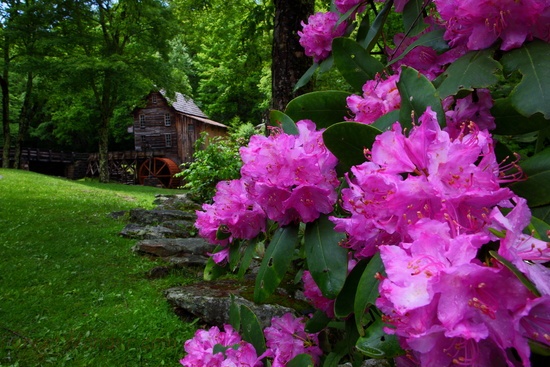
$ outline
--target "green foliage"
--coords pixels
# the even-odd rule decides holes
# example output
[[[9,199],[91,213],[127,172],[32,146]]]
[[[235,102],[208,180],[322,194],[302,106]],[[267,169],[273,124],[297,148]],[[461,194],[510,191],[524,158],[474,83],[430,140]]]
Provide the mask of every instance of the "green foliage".
[[[196,275],[186,270],[173,270],[167,278],[151,280],[147,278],[148,272],[159,264],[135,255],[129,250],[135,242],[117,235],[126,222],[112,219],[108,213],[140,207],[152,209],[155,195],[160,193],[173,194],[175,190],[84,181],[75,182],[24,171],[0,169],[0,250],[4,259],[0,262],[0,366],[125,366],[129,367],[171,365],[182,356],[182,343],[193,335],[196,325],[180,321],[162,295],[163,290],[176,285],[196,281]]]
[[[175,176],[182,177],[185,183],[183,186],[195,200],[202,202],[207,202],[211,200],[215,193],[215,188],[218,182],[224,180],[230,180],[238,178],[242,163],[238,152],[239,146],[234,139],[219,137],[209,138],[204,132],[195,144],[195,151],[193,155],[193,161],[180,173]]]

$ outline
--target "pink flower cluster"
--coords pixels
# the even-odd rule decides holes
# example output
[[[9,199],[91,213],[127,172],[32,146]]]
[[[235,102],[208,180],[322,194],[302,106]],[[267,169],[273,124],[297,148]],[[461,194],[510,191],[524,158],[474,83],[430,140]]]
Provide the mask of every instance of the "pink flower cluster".
[[[372,256],[380,245],[399,243],[410,238],[409,228],[424,217],[448,223],[452,235],[476,233],[485,228],[489,220],[488,216],[492,207],[514,196],[510,190],[499,186],[499,168],[494,154],[493,142],[488,132],[479,130],[470,122],[470,131],[452,139],[446,131],[441,130],[434,113],[429,107],[419,120],[420,124],[412,129],[408,137],[404,135],[399,123],[393,124],[393,129],[379,135],[372,147],[370,161],[354,167],[347,177],[349,188],[342,190],[342,207],[352,214],[347,218],[332,218],[337,230],[349,234],[348,245],[359,259]]]
[[[214,326],[208,330],[198,330],[192,339],[186,341],[184,347],[186,355],[180,362],[184,367],[256,367],[263,366],[262,359],[269,358],[273,367],[284,367],[291,360],[299,354],[309,354],[317,365],[322,352],[318,345],[317,334],[309,334],[304,331],[305,325],[302,318],[295,318],[292,314],[288,313],[280,317],[274,317],[271,322],[271,326],[265,328],[264,332],[266,340],[267,351],[259,357],[253,345],[241,339],[240,335],[229,325],[224,325],[224,332],[220,331],[218,327]]]
[[[332,50],[332,40],[337,37],[344,35],[347,26],[345,22],[343,22],[336,26],[340,16],[334,12],[328,12],[324,13],[320,12],[312,15],[308,18],[308,23],[306,24],[302,22],[303,30],[298,32],[300,39],[300,43],[304,49],[307,56],[313,57],[315,62],[319,62],[327,58],[330,54]]]
[[[351,213],[349,218],[331,218],[336,224],[336,229],[348,233],[348,245],[358,259],[367,258],[380,251],[386,274],[379,287],[380,295],[377,304],[389,326],[386,331],[397,336],[415,365],[428,366],[475,365],[483,366],[506,365],[529,365],[529,339],[550,346],[550,271],[542,264],[550,260],[550,247],[548,243],[522,233],[531,217],[525,201],[516,197],[510,189],[500,187],[501,178],[490,134],[477,128],[473,123],[454,137],[440,128],[433,112],[428,108],[408,136],[404,135],[399,124],[395,124],[392,130],[380,134],[373,145],[369,162],[353,168],[347,179],[349,187],[342,192],[342,207]],[[478,259],[481,249],[490,243],[498,249],[498,253],[524,273],[544,296],[540,297],[533,293],[506,267],[495,260]],[[500,238],[492,233],[489,228],[505,233]],[[501,213],[501,208],[512,209],[506,216]]]
[[[394,110],[399,109],[401,100],[396,84],[399,79],[399,75],[394,75],[384,78],[378,74],[375,79],[367,81],[363,87],[363,96],[352,95],[347,98],[347,105],[353,115],[352,120],[357,122],[361,122],[366,124],[370,124],[380,117]]]
[[[248,183],[248,191],[251,198],[262,207],[268,218],[282,225],[286,225],[294,221],[311,222],[318,218],[321,213],[326,214],[331,212],[337,199],[336,188],[339,184],[335,170],[337,159],[324,145],[322,137],[322,131],[317,131],[314,123],[309,120],[303,120],[296,123],[300,135],[289,135],[280,131],[267,137],[258,135],[252,137],[248,146],[240,149],[243,165],[241,169],[242,180]]]
[[[239,334],[229,325],[224,325],[224,332],[220,331],[218,327],[213,327],[207,331],[202,329],[197,331],[192,339],[187,340],[184,345],[184,349],[187,354],[180,362],[185,367],[256,367],[263,366],[252,344],[242,340]],[[214,348],[217,346],[226,351],[214,353]]]
[[[284,226],[294,221],[309,222],[314,221],[322,214],[330,214],[337,199],[336,187],[340,185],[334,169],[338,160],[325,146],[322,139],[322,131],[317,131],[314,122],[307,120],[297,121],[298,135],[290,135],[278,130],[268,137],[257,135],[252,137],[248,146],[241,148],[240,152],[243,163],[241,170],[241,180],[221,181],[217,186],[217,191],[213,199],[213,204],[204,204],[201,211],[197,211],[197,220],[195,225],[199,230],[199,235],[214,244],[226,246],[235,239],[252,239],[265,230],[267,218]],[[212,256],[215,262],[223,262],[227,257],[230,249],[226,248]]]
[[[508,50],[519,47],[526,41],[531,40],[534,36],[550,43],[550,0],[501,0],[497,1],[491,0],[435,0],[436,7],[444,22],[446,28],[445,37],[452,47],[466,45],[469,50],[479,50],[489,47],[498,40],[503,41],[499,49]]]

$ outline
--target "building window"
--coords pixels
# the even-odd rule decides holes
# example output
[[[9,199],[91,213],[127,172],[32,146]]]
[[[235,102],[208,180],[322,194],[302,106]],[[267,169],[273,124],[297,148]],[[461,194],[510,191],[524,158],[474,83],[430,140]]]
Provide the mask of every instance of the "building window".
[[[140,128],[143,129],[145,128],[145,115],[139,115],[139,120]]]
[[[171,117],[169,113],[166,113],[164,117],[164,120],[165,126],[171,126]]]
[[[165,146],[168,147],[172,147],[172,134],[168,133],[163,135],[165,136]]]
[[[152,102],[153,104],[157,104],[157,95],[155,94],[154,93],[151,97]]]

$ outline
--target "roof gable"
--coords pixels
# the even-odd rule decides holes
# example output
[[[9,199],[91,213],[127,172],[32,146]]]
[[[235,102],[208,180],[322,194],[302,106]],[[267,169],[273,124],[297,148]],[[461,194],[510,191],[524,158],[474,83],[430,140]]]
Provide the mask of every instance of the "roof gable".
[[[168,98],[165,91],[161,90],[160,92],[172,106],[176,111],[186,114],[190,115],[197,116],[204,118],[208,118],[208,116],[196,105],[192,99],[186,97],[182,94],[178,92],[175,93],[175,100]]]

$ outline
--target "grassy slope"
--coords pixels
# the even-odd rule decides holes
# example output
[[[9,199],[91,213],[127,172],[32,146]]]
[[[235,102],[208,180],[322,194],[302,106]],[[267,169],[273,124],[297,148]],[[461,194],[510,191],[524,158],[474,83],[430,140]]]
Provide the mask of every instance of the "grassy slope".
[[[0,273],[0,366],[143,366],[178,365],[177,361],[182,355],[182,343],[194,333],[194,326],[183,323],[173,314],[162,295],[162,289],[194,280],[192,274],[174,273],[166,279],[152,280],[146,278],[147,271],[158,264],[133,254],[130,250],[135,241],[122,238],[117,233],[126,225],[107,216],[110,212],[140,207],[151,207],[155,192],[170,191],[135,186],[107,185],[69,181],[28,172],[0,169]]]

